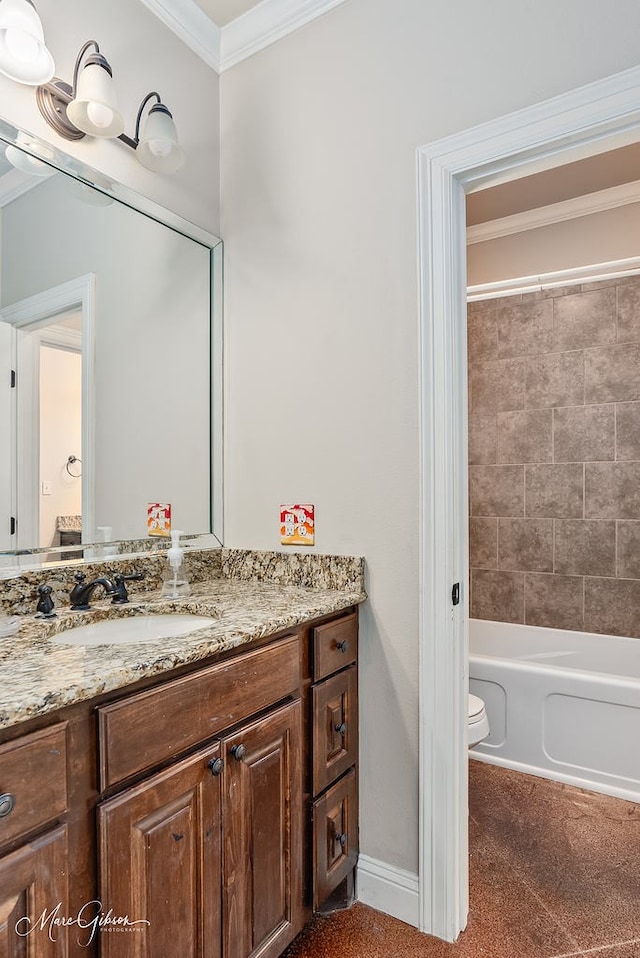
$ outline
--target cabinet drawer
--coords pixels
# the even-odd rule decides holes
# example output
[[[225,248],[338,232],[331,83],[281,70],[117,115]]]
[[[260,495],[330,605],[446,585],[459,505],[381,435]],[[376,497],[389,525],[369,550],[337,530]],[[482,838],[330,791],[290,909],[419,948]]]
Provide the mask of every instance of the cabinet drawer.
[[[356,865],[358,853],[357,782],[355,770],[352,769],[313,804],[314,909],[319,907]]]
[[[313,701],[313,794],[319,793],[357,761],[358,751],[358,727],[357,674],[355,666],[337,674],[314,687],[312,691]]]
[[[162,763],[299,690],[300,684],[300,660],[299,637],[295,635],[212,666],[98,709],[101,789],[106,788]]]
[[[343,668],[356,662],[357,658],[358,621],[357,612],[336,621],[317,627],[313,630],[314,660],[314,680],[317,681],[326,677]]]
[[[0,847],[36,830],[64,814],[68,809],[67,778],[66,735],[67,723],[63,722],[48,728],[14,740],[0,747],[0,812],[6,812],[0,819]]]

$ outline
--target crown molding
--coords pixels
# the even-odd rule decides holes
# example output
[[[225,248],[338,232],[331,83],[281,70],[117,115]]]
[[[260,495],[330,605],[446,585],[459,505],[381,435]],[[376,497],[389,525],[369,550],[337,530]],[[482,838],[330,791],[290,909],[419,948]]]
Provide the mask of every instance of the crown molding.
[[[140,0],[144,5],[153,13],[194,52],[208,65],[218,73],[220,73],[221,30],[205,13],[194,0]]]
[[[546,206],[475,225],[467,228],[467,244],[470,245],[484,242],[577,218],[640,202],[640,180],[621,185]]]
[[[259,4],[240,17],[232,21],[222,29],[221,56],[221,70],[226,70],[344,2],[344,0],[263,0]]]
[[[345,0],[263,0],[255,7],[221,29],[210,19],[194,0],[140,0],[153,13],[191,49],[218,73],[222,72],[341,4]]]
[[[467,287],[467,303],[549,290],[556,288],[606,281],[640,274],[640,256],[625,259],[560,270],[542,274],[490,282]]]
[[[11,169],[0,177],[0,208],[5,206],[22,195],[43,182],[42,177],[31,175],[17,169]]]

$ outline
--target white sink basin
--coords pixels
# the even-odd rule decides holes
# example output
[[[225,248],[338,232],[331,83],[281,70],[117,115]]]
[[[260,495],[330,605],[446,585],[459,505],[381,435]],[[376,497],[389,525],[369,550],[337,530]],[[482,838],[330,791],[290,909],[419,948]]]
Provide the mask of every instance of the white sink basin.
[[[212,617],[185,613],[165,614],[130,616],[107,620],[80,626],[52,635],[51,640],[56,643],[77,646],[90,646],[120,644],[131,644],[154,641],[164,638],[172,638],[211,626],[216,620]]]

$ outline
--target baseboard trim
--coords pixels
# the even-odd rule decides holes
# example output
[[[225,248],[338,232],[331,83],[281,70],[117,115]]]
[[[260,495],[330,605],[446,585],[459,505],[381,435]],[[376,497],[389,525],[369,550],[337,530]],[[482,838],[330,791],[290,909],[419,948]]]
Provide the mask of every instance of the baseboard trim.
[[[357,900],[377,910],[385,913],[415,927],[419,927],[419,885],[418,876],[402,869],[387,864],[364,855],[360,855],[357,870]]]

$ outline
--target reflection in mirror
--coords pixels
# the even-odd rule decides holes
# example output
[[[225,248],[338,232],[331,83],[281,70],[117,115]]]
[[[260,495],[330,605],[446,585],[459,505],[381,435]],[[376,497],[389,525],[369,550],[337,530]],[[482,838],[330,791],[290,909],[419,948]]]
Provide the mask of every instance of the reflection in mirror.
[[[146,539],[147,510],[150,503],[170,503],[173,527],[192,535],[212,533],[212,435],[218,410],[212,418],[212,250],[219,241],[167,214],[170,225],[148,214],[150,203],[144,200],[145,213],[93,187],[60,171],[47,178],[33,177],[30,188],[3,204],[1,212],[0,381],[10,384],[0,397],[0,441],[5,452],[0,469],[0,552],[43,549],[42,558],[67,558],[71,545],[82,543],[80,554],[94,554],[86,545]]]

